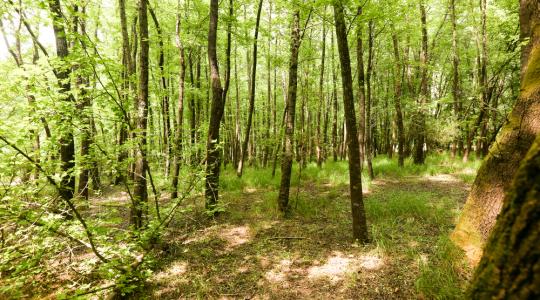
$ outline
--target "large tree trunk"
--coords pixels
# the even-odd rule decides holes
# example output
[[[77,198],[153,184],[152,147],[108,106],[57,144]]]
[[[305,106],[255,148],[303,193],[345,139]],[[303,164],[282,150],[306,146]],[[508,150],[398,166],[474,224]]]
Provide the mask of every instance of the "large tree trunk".
[[[140,0],[138,9],[140,49],[138,65],[139,65],[138,98],[137,96],[137,115],[135,139],[137,145],[135,151],[134,181],[133,202],[131,210],[131,224],[138,228],[142,228],[147,208],[147,200],[148,196],[146,175],[147,169],[146,147],[147,143],[148,102],[149,59],[148,21],[147,14],[147,0]]]
[[[368,236],[365,212],[362,196],[362,191],[360,159],[360,154],[356,124],[352,78],[346,28],[344,17],[343,7],[339,0],[334,0],[334,12],[337,41],[341,65],[344,110],[347,130],[347,141],[349,160],[349,167],[350,189],[353,230],[353,238],[363,243],[368,241]]]
[[[206,180],[205,187],[206,208],[211,211],[216,207],[219,196],[218,192],[220,169],[220,152],[218,147],[219,141],[219,131],[224,109],[223,89],[221,85],[216,48],[217,40],[218,10],[218,0],[211,0],[210,5],[209,31],[208,36],[208,58],[210,66],[211,85],[212,99],[207,142],[206,165]]]
[[[483,246],[492,229],[503,204],[503,199],[511,184],[509,178],[513,178],[521,161],[535,138],[540,132],[540,12],[537,1],[522,0],[520,12],[521,39],[528,42],[522,49],[521,86],[520,96],[516,103],[505,124],[501,129],[487,156],[480,167],[456,229],[453,234],[454,240],[467,251],[470,259],[476,262]]]
[[[246,126],[245,136],[242,145],[242,149],[238,165],[237,174],[238,178],[242,176],[244,161],[246,154],[249,141],[255,102],[255,86],[256,78],[257,58],[257,54],[258,46],[257,48],[258,37],[260,18],[262,7],[263,0],[259,0],[256,21],[254,37],[253,52],[253,64],[251,70],[251,75],[249,95],[249,105],[248,118]]]
[[[516,173],[511,187],[505,196],[503,208],[485,248],[484,254],[476,271],[468,291],[469,299],[540,299],[540,217],[540,171],[540,134],[536,139]]]
[[[69,199],[73,198],[75,187],[75,178],[72,173],[75,166],[75,146],[72,126],[67,124],[71,122],[68,114],[63,113],[62,118],[62,123],[67,125],[61,134],[59,142],[60,144],[60,152],[61,168],[64,175],[61,180],[59,190],[60,196],[64,199]],[[60,0],[48,0],[49,7],[53,20],[53,29],[55,37],[57,55],[61,60],[65,60],[69,54],[67,37],[61,9]],[[71,93],[70,68],[65,66],[54,70],[60,87],[60,92],[68,103],[73,103],[74,99]]]
[[[290,183],[292,170],[293,156],[294,127],[295,123],[295,110],[297,94],[298,60],[299,50],[301,42],[299,18],[300,20],[300,13],[298,10],[293,13],[293,19],[291,29],[291,38],[288,87],[288,93],[286,102],[285,129],[285,137],[283,153],[281,165],[281,180],[278,201],[279,208],[281,212],[286,212],[288,208]]]

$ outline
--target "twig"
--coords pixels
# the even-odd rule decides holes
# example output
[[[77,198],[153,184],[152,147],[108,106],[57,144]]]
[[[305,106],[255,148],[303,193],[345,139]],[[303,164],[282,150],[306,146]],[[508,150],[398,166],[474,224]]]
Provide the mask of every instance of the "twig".
[[[271,240],[286,239],[311,239],[307,237],[288,236],[280,237],[275,236],[277,237],[273,237],[267,238],[267,240]]]

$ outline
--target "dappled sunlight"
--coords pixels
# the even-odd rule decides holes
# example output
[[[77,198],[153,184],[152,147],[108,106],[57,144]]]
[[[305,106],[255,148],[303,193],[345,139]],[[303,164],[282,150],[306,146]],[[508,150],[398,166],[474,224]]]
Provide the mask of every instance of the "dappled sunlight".
[[[222,250],[229,251],[235,248],[248,242],[252,239],[252,235],[250,227],[247,225],[235,226],[227,224],[222,224],[209,227],[201,231],[201,233],[197,235],[187,239],[182,242],[182,244],[186,245],[194,243],[198,243],[204,241],[204,240],[213,238],[220,239],[226,242],[225,248]]]
[[[282,259],[279,263],[275,265],[272,269],[268,271],[264,274],[264,278],[270,282],[275,283],[282,283],[284,287],[289,285],[287,284],[289,283],[285,283],[286,280],[288,275],[291,271],[292,260],[288,259]]]
[[[351,254],[347,255],[339,251],[335,251],[331,256],[329,256],[325,264],[320,266],[315,265],[308,269],[308,278],[313,279],[318,279],[325,278],[329,280],[333,283],[336,283],[344,279],[346,275],[357,272],[361,270],[374,271],[379,269],[383,266],[383,262],[382,258],[375,254],[369,254],[357,256]]]
[[[448,174],[437,174],[439,175],[426,176],[424,177],[428,180],[433,182],[448,183],[456,183],[460,181],[460,180],[453,176]]]

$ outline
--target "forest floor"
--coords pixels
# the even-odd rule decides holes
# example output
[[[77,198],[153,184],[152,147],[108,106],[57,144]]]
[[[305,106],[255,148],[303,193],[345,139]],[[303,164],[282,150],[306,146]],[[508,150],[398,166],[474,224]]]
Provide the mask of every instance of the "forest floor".
[[[299,184],[298,171],[294,180],[290,200],[292,211],[288,218],[282,218],[276,209],[277,189],[268,169],[248,170],[242,180],[237,178],[232,170],[225,172],[221,200],[224,210],[217,218],[211,219],[206,215],[200,198],[193,201],[193,210],[179,217],[166,236],[167,247],[160,258],[160,264],[148,281],[148,286],[136,297],[152,299],[206,298],[223,299],[405,299],[460,298],[470,273],[462,252],[448,238],[454,226],[469,189],[468,183],[474,176],[475,168],[438,160],[430,167],[409,166],[404,170],[397,170],[394,162],[387,159],[376,160],[375,167],[378,179],[364,183],[365,204],[372,242],[367,245],[352,244],[347,162],[328,163],[321,171],[311,164],[304,170]]]
[[[480,162],[462,163],[443,154],[430,156],[425,165],[417,166],[407,160],[405,168],[399,168],[395,159],[379,156],[373,162],[376,179],[372,182],[363,174],[364,197],[371,242],[366,245],[353,244],[348,181],[348,165],[346,161],[328,162],[320,169],[314,164],[308,164],[300,173],[295,163],[290,193],[291,214],[285,218],[278,212],[276,205],[280,176],[279,172],[272,178],[270,168],[246,168],[243,178],[238,178],[230,166],[223,171],[220,182],[220,215],[210,218],[205,211],[201,182],[192,196],[186,198],[152,255],[152,273],[144,286],[133,295],[132,299],[452,299],[461,298],[470,272],[464,254],[449,238]],[[3,287],[6,293],[24,298],[47,299],[68,298],[77,287],[99,288],[105,284],[94,277],[92,269],[97,261],[89,251],[80,248],[76,251],[56,243],[49,243],[54,251],[42,257],[34,275]],[[90,207],[84,214],[106,227],[111,226],[125,233],[130,219],[128,194],[119,187],[111,187],[90,199]],[[157,177],[158,189],[166,187],[166,181]],[[107,289],[97,294],[84,296],[90,298],[105,296]],[[167,204],[167,195],[162,195],[163,204]],[[5,284],[0,277],[0,287]]]

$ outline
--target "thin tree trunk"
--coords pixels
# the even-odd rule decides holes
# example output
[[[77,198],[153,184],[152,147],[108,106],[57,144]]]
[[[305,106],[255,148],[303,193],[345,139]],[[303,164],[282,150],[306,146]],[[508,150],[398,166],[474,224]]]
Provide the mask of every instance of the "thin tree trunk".
[[[322,125],[321,116],[323,111],[325,111],[325,105],[324,82],[325,65],[326,47],[326,23],[323,19],[322,45],[321,58],[321,71],[319,81],[319,104],[317,110],[317,132],[316,130],[317,136],[316,140],[317,144],[316,146],[317,162],[317,166],[321,169],[324,156],[324,149],[322,133]]]
[[[394,75],[394,98],[395,96],[394,102],[396,113],[396,120],[398,140],[398,166],[403,167],[405,158],[404,147],[405,140],[403,119],[403,115],[401,107],[402,86],[401,79],[401,61],[400,57],[398,40],[397,35],[394,29],[392,29],[393,34],[392,35],[395,62]]]
[[[133,201],[133,205],[131,211],[131,224],[138,228],[143,227],[147,206],[147,201],[148,197],[146,173],[148,168],[146,154],[147,137],[148,107],[149,54],[149,46],[147,8],[147,0],[140,0],[138,9],[139,29],[139,38],[140,50],[138,63],[139,67],[138,95],[137,100],[137,117],[135,139],[137,146],[135,150],[134,182]]]
[[[185,72],[186,68],[185,63],[185,57],[181,34],[181,16],[178,12],[176,23],[176,47],[178,48],[179,62],[178,94],[178,98],[176,120],[176,124],[174,136],[173,149],[172,153],[173,157],[172,180],[171,189],[172,187],[171,195],[171,199],[175,199],[178,198],[178,181],[182,156],[183,130],[184,99],[185,87]]]
[[[354,104],[353,87],[349,53],[347,38],[347,31],[344,18],[343,6],[339,0],[334,0],[334,10],[337,41],[341,65],[344,110],[347,130],[347,141],[349,160],[349,168],[350,190],[353,229],[353,238],[363,243],[368,242],[368,236],[367,225],[364,206],[362,196],[362,189],[360,159],[360,154],[357,131],[356,130],[356,121]]]
[[[162,96],[161,110],[163,121],[163,150],[165,157],[165,177],[168,177],[171,167],[171,158],[172,146],[169,141],[171,128],[169,109],[169,98],[167,82],[165,71],[164,37],[158,20],[153,8],[149,7],[149,11],[153,20],[158,36],[159,56],[158,61],[158,65],[160,72],[160,85]],[[185,65],[183,71],[185,75]],[[182,63],[184,63],[182,58]]]
[[[249,97],[249,104],[248,117],[244,139],[240,158],[237,171],[237,176],[240,177],[242,176],[244,160],[246,155],[247,148],[249,141],[255,102],[255,86],[256,78],[257,58],[257,54],[258,46],[257,48],[260,18],[262,7],[263,0],[259,0],[256,21],[254,37],[253,52],[253,64],[251,70],[251,75]]]
[[[205,187],[206,209],[212,211],[214,210],[217,204],[219,196],[218,191],[219,186],[220,164],[220,154],[218,146],[219,140],[219,131],[224,109],[223,89],[221,85],[216,48],[217,40],[218,10],[218,0],[211,0],[210,5],[209,31],[208,36],[208,59],[210,67],[211,87],[212,97],[211,106],[211,110],[208,133],[206,160],[206,180]]]
[[[374,25],[373,20],[370,20],[368,24],[368,63],[366,75],[367,92],[366,103],[366,112],[365,122],[366,126],[365,139],[365,150],[368,170],[368,174],[371,180],[374,180],[374,175],[372,163],[373,149],[373,143],[372,132],[373,134],[372,123],[371,109],[372,103],[372,93],[371,80],[373,72],[374,48],[373,49],[374,35]]]
[[[295,111],[297,94],[298,64],[299,49],[301,44],[300,27],[300,13],[297,9],[293,14],[293,18],[291,28],[291,38],[290,55],[289,70],[288,93],[286,102],[285,133],[285,137],[283,153],[281,165],[281,178],[280,189],[278,199],[279,210],[284,213],[288,211],[289,193],[293,159],[293,145],[294,137]]]
[[[413,160],[414,164],[424,164],[425,160],[424,145],[426,141],[426,127],[425,120],[426,116],[425,107],[428,101],[429,96],[428,83],[428,43],[425,6],[423,0],[420,3],[422,41],[421,46],[420,61],[421,75],[420,92],[418,104],[419,106],[418,110],[413,121],[415,124],[415,134],[416,136],[414,148],[414,155]]]
[[[365,157],[365,146],[366,124],[366,104],[365,81],[365,76],[363,54],[364,54],[363,47],[363,40],[362,36],[363,26],[363,21],[359,19],[363,12],[361,6],[358,9],[358,24],[356,40],[357,63],[358,81],[359,114],[358,129],[358,138],[360,150],[361,169],[363,168],[363,164]]]

